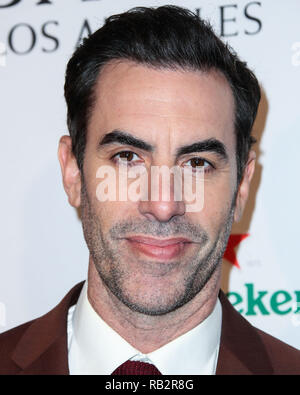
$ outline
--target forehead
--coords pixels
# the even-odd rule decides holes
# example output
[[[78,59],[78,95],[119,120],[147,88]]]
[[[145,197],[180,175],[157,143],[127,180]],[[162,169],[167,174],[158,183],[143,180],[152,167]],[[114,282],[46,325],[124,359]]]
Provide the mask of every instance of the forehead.
[[[154,68],[124,60],[107,64],[102,69],[96,85],[96,99],[90,122],[91,126],[95,126],[98,133],[102,134],[115,129],[125,130],[141,137],[148,136],[149,142],[167,134],[181,143],[185,140],[216,137],[222,140],[226,144],[232,144],[234,137],[234,100],[229,84],[223,75],[216,71],[206,72],[160,68]]]

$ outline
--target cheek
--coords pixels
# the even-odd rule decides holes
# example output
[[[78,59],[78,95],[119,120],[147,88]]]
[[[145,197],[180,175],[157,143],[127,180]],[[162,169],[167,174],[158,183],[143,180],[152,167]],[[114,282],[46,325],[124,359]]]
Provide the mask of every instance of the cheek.
[[[89,198],[93,213],[92,213],[96,218],[101,227],[101,232],[106,235],[112,227],[119,221],[123,221],[131,217],[133,217],[136,211],[136,207],[137,203],[128,201],[120,201],[113,199],[109,199],[103,200],[103,194],[101,200],[101,194],[99,194],[99,190],[105,190],[107,189],[100,184],[104,179],[98,178],[94,174],[94,177],[90,177],[90,179],[86,181],[86,186]],[[115,188],[116,196],[118,196],[118,189]]]
[[[120,221],[125,221],[134,218],[138,215],[138,203],[130,200],[120,201],[119,198],[120,194],[119,185],[118,171],[115,172],[113,167],[109,166],[111,173],[101,173],[99,169],[103,169],[103,164],[99,161],[94,161],[87,159],[84,164],[84,171],[85,185],[93,213],[97,218],[101,225],[101,229],[104,234],[108,232],[114,224]],[[128,188],[129,190],[130,181],[128,183]]]
[[[112,202],[108,201],[106,202],[102,202],[96,201],[94,206],[96,213],[95,213],[101,225],[101,231],[106,235],[109,231],[117,222],[122,221],[128,216],[129,209],[127,206],[126,202]]]
[[[212,235],[217,235],[218,232],[228,218],[230,211],[235,188],[233,183],[229,179],[225,180],[212,181],[207,181],[204,186],[204,206],[198,217],[200,222],[207,231]]]

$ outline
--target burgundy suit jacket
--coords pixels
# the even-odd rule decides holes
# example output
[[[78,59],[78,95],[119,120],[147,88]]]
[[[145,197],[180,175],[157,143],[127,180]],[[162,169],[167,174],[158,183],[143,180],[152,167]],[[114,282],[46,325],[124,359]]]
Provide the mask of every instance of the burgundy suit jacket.
[[[67,321],[68,309],[77,302],[83,283],[79,283],[73,288],[56,307],[45,315],[8,331],[0,334],[0,375],[69,375],[67,340]],[[220,348],[216,374],[221,375],[279,375],[300,374],[300,351],[255,328],[236,311],[221,290],[219,296],[222,307],[222,327]]]

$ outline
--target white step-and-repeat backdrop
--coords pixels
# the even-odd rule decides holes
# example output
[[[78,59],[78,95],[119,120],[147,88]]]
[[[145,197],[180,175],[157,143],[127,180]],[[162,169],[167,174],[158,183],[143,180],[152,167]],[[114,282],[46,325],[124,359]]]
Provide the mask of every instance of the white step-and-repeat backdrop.
[[[233,304],[250,322],[295,347],[300,349],[300,261],[299,254],[300,188],[299,184],[300,110],[300,0],[217,0],[153,1],[119,0],[0,0],[0,164],[1,168],[0,287],[0,332],[43,314],[54,306],[75,283],[87,277],[88,252],[83,239],[81,225],[76,212],[68,204],[62,185],[57,153],[59,136],[66,134],[66,108],[63,96],[65,66],[75,47],[84,37],[102,25],[105,17],[137,6],[180,5],[195,11],[212,22],[217,33],[234,48],[256,73],[264,91],[254,132],[258,142],[256,147],[258,162],[251,195],[243,221],[233,228],[230,248],[224,260],[223,287]]]

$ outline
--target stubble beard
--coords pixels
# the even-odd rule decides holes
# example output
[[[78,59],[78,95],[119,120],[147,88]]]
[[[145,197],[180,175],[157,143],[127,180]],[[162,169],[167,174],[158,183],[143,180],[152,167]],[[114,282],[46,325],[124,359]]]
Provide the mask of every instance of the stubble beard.
[[[84,181],[81,190],[81,216],[84,236],[94,264],[101,281],[105,286],[115,297],[132,311],[151,316],[157,316],[166,314],[176,310],[190,301],[202,290],[221,264],[231,230],[233,221],[235,195],[228,214],[219,231],[215,241],[211,242],[207,233],[200,225],[191,224],[183,217],[174,217],[168,222],[150,221],[146,219],[140,220],[120,221],[114,224],[107,236],[103,234],[100,221],[96,213],[92,199],[90,199]],[[136,233],[156,237],[171,237],[179,235],[196,240],[199,245],[198,253],[189,259],[188,268],[182,276],[180,287],[173,290],[172,300],[168,299],[165,303],[161,294],[155,302],[145,300],[141,302],[125,291],[124,285],[130,273],[126,270],[126,266],[122,265],[122,255],[119,245],[120,239],[130,233]],[[143,261],[140,266],[143,267]]]

